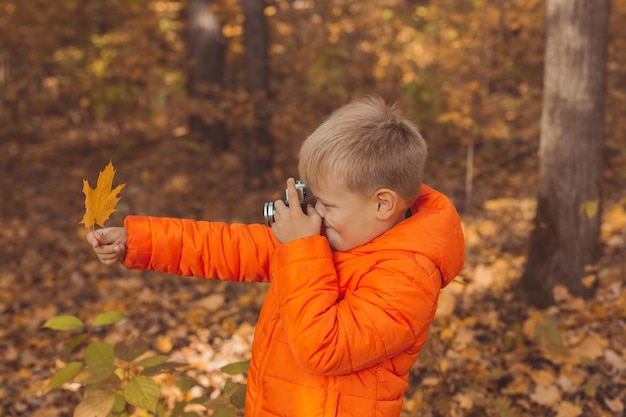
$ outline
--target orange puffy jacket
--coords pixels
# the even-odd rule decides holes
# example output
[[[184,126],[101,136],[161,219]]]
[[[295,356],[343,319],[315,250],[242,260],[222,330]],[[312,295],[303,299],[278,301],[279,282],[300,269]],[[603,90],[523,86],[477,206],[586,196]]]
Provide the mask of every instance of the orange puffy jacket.
[[[280,245],[266,226],[216,223],[177,219],[130,216],[124,221],[128,231],[126,266],[135,269],[151,269],[169,273],[235,281],[271,281],[256,329],[249,372],[246,417],[399,416],[409,373],[427,337],[427,331],[435,315],[439,291],[460,272],[464,261],[464,241],[459,217],[452,203],[442,194],[424,185],[421,194],[411,209],[412,215],[369,243],[348,252],[333,252],[324,236],[312,236]]]

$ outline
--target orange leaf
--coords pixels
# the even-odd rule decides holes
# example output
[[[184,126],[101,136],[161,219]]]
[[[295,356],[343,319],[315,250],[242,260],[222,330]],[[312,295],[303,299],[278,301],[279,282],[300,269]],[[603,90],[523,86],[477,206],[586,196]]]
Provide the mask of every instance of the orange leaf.
[[[83,180],[83,192],[85,195],[85,202],[86,212],[80,224],[84,224],[87,229],[91,229],[96,224],[104,227],[104,222],[109,218],[112,213],[116,211],[115,207],[120,199],[118,195],[120,191],[124,188],[125,184],[121,184],[112,190],[112,184],[115,170],[111,161],[98,176],[97,185],[95,189],[91,188],[87,180]]]

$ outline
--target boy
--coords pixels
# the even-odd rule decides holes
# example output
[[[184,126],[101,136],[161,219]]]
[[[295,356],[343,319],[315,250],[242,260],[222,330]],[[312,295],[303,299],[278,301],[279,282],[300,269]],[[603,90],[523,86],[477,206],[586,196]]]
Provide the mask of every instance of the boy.
[[[417,128],[378,98],[371,97],[348,104],[333,113],[302,145],[299,163],[300,177],[307,182],[317,201],[304,212],[298,203],[287,206],[281,199],[275,202],[274,222],[270,228],[264,225],[225,224],[176,219],[128,216],[124,228],[111,227],[87,234],[87,239],[102,262],[109,264],[121,261],[129,268],[236,281],[271,282],[255,332],[248,378],[246,409],[247,417],[399,416],[410,370],[416,360],[436,311],[439,290],[459,274],[464,262],[464,243],[459,216],[447,197],[422,184],[427,147]],[[289,202],[299,201],[292,177],[287,182]]]

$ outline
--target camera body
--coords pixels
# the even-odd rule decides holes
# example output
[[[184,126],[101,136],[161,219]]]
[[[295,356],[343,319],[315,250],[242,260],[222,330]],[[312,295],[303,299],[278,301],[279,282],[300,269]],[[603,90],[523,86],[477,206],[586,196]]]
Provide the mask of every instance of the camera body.
[[[299,203],[304,213],[306,213],[307,204],[312,200],[313,195],[309,188],[307,183],[298,179],[295,184],[296,191],[298,192]],[[264,217],[266,226],[271,226],[274,222],[274,216],[275,212],[274,201],[264,203]],[[287,206],[289,206],[288,189],[285,189],[285,197],[283,200]]]

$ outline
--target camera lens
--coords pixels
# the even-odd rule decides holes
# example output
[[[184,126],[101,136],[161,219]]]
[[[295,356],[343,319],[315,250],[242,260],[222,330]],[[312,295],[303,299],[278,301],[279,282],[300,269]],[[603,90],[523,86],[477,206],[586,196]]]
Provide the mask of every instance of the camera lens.
[[[274,202],[266,202],[264,205],[264,215],[265,223],[267,226],[271,226],[271,225],[274,221],[275,208],[274,207]]]
[[[306,213],[308,203],[314,203],[314,197],[309,190],[306,182],[298,180],[295,185],[298,196],[299,202],[303,212]],[[275,211],[274,202],[266,202],[264,205],[264,217],[266,226],[271,226],[275,221],[274,214],[275,216]],[[285,189],[285,198],[281,200],[284,202],[286,206],[289,206],[289,193],[288,189]]]

